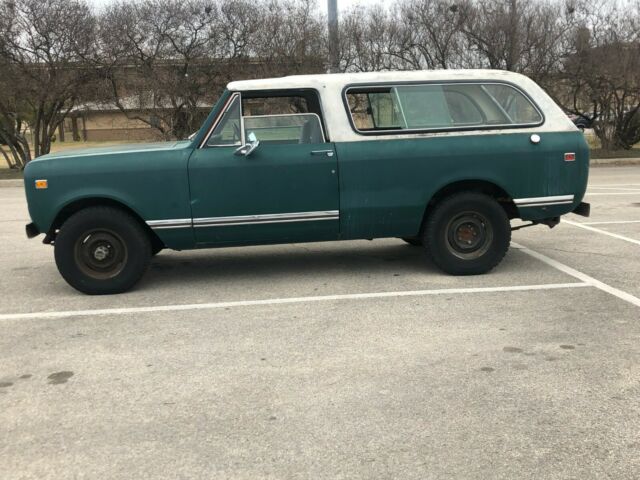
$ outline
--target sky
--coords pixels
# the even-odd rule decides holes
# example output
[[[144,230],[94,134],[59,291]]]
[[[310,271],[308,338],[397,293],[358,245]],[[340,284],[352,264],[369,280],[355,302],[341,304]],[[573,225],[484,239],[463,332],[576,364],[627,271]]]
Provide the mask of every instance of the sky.
[[[347,9],[355,5],[370,5],[380,3],[382,3],[382,0],[338,0],[338,8],[342,10],[343,9]],[[113,2],[115,0],[87,0],[90,4],[99,7]],[[326,0],[316,0],[321,7],[322,11],[326,13],[327,8],[327,4]],[[390,0],[386,0],[387,4]]]

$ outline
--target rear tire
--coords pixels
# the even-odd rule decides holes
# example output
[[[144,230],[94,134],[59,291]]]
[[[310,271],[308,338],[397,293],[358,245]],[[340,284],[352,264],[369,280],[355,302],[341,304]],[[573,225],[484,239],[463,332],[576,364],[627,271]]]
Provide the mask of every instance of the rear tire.
[[[152,253],[151,241],[148,234],[136,219],[122,210],[110,207],[91,207],[82,210],[70,217],[62,226],[56,238],[54,246],[55,261],[60,273],[69,285],[84,293],[95,295],[121,293],[127,291],[137,283],[147,269]]]
[[[487,195],[474,192],[462,192],[448,197],[439,202],[427,218],[423,241],[434,263],[445,272],[454,275],[473,275],[487,273],[500,263],[508,250],[511,238],[511,229],[509,219],[505,211],[495,199]]]

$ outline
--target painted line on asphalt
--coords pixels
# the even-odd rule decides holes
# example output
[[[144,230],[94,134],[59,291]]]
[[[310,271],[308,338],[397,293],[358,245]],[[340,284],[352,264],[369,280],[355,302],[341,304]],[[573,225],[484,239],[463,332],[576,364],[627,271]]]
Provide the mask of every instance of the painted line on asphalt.
[[[574,223],[579,223],[581,225],[598,225],[619,224],[631,224],[640,223],[640,220],[628,220],[624,221],[611,221],[589,222],[576,222]]]
[[[602,282],[588,275],[551,258],[545,255],[530,249],[522,245],[512,242],[512,246],[554,268],[575,278],[580,280],[586,284],[599,289],[628,302],[636,306],[640,307],[640,298],[634,296],[630,294]]]
[[[636,186],[640,187],[640,184],[599,184],[594,185],[588,185],[588,188],[599,187],[603,188],[616,187],[627,187],[631,186],[632,187]]]
[[[591,283],[581,282],[546,284],[514,286],[441,289],[406,291],[365,293],[302,297],[279,298],[269,299],[177,305],[99,309],[90,310],[48,311],[37,312],[0,314],[0,320],[41,319],[50,319],[70,317],[114,315],[199,310],[203,310],[238,307],[289,304],[331,301],[354,300],[383,298],[414,297],[436,295],[468,294],[483,293],[532,291],[592,287]]]
[[[617,190],[622,192],[626,191],[633,192],[640,192],[639,188],[618,187],[614,187],[594,186],[590,186],[587,188],[592,189],[590,188],[605,190]]]
[[[638,192],[599,192],[591,193],[587,192],[584,196],[615,196],[636,195],[640,195],[640,191]]]
[[[634,244],[640,245],[640,241],[632,238],[617,234],[609,232],[581,223],[571,221],[567,220],[563,220],[562,224],[563,223],[573,226],[577,227],[597,233],[605,235]]]

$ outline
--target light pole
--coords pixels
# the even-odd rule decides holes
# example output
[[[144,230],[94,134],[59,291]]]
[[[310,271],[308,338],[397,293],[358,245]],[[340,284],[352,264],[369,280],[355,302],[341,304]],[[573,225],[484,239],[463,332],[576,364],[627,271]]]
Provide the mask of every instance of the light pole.
[[[329,44],[329,73],[335,73],[339,71],[338,39],[338,21],[337,0],[328,0],[328,14]]]

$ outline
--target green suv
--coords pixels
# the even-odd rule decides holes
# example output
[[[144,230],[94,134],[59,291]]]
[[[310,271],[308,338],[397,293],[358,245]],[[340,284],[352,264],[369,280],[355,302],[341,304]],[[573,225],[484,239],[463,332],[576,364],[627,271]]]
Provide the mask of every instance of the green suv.
[[[28,163],[24,178],[31,219],[26,231],[29,238],[44,233],[44,243],[53,244],[59,272],[71,286],[90,295],[126,292],[142,277],[153,255],[165,248],[177,250],[213,247],[396,237],[427,249],[434,263],[449,274],[463,275],[487,273],[499,263],[509,248],[511,233],[510,219],[519,218],[535,224],[557,225],[560,216],[572,212],[589,215],[589,205],[582,202],[588,178],[589,151],[582,134],[549,96],[529,78],[509,72],[485,70],[436,71],[317,75],[231,82],[198,132],[186,141],[52,153]]]

